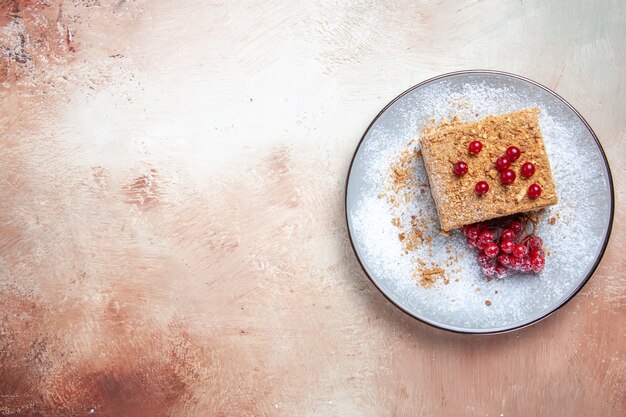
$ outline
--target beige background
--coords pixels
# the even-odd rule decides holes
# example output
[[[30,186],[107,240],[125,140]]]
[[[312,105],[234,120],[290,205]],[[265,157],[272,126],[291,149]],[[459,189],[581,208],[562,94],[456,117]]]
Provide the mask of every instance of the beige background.
[[[192,1],[21,0],[1,2],[0,33],[1,128],[0,137],[0,416],[480,416],[624,416],[626,412],[626,282],[625,241],[626,141],[626,3],[619,1],[479,1],[457,2]],[[556,314],[531,328],[505,335],[474,337],[442,332],[411,319],[392,306],[364,276],[351,250],[344,221],[343,194],[349,161],[364,129],[385,104],[408,87],[437,74],[467,68],[499,69],[524,75],[558,91],[585,116],[605,146],[614,175],[617,204],[613,237],[599,269],[583,291]]]

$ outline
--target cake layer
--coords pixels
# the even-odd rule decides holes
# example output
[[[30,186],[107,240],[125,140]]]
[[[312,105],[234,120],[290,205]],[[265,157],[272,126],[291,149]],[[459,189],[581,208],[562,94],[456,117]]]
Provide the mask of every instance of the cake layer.
[[[426,131],[420,139],[420,146],[429,180],[432,195],[436,205],[441,228],[445,231],[481,221],[542,208],[557,203],[555,187],[538,120],[539,108],[530,108],[508,114],[497,116],[490,116],[474,122],[465,123],[455,120],[443,123]],[[511,163],[510,168],[516,175],[515,181],[509,185],[504,185],[495,164],[496,160],[505,154],[507,149],[512,146],[518,147],[522,154],[517,160]],[[529,179],[521,175],[521,166],[529,161],[535,166],[535,172]],[[467,173],[461,176],[455,175],[453,168],[454,162],[464,161],[468,167]],[[480,181],[487,181],[490,190],[480,197],[475,191],[475,186]],[[538,184],[542,189],[540,197],[534,199],[529,197],[528,189],[531,184]],[[483,147],[478,154],[472,154],[467,150],[471,141],[480,141]]]

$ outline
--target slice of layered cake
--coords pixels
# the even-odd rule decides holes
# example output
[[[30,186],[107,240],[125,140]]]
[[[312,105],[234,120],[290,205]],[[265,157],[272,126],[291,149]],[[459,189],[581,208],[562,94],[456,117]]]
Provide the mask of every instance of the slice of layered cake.
[[[539,108],[529,108],[500,116],[491,116],[469,123],[453,120],[428,129],[420,139],[420,146],[442,230],[446,231],[486,220],[539,209],[555,204],[558,200],[539,124]]]

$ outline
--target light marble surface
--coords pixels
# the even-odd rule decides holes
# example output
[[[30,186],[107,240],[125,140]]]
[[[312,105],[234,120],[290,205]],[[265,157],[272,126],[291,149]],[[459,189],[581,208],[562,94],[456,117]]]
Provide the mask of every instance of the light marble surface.
[[[0,415],[101,416],[527,416],[623,416],[626,411],[626,294],[625,229],[626,119],[626,4],[621,1],[321,2],[258,2],[54,0],[2,2],[0,22],[0,119]],[[547,320],[512,334],[476,337],[448,333],[428,327],[402,314],[375,289],[360,269],[349,244],[343,210],[344,185],[350,160],[364,129],[385,104],[408,87],[437,74],[468,68],[498,69],[523,75],[554,89],[576,107],[593,127],[608,155],[614,178],[617,204],[612,239],[597,273],[577,297]]]

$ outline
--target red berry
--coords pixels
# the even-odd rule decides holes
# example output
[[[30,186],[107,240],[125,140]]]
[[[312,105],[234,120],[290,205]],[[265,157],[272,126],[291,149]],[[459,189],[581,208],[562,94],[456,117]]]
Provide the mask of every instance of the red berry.
[[[539,249],[531,249],[530,252],[530,259],[532,260],[537,258],[542,257],[543,254],[541,250]]]
[[[515,245],[514,241],[509,239],[507,239],[502,241],[500,245],[500,249],[505,253],[509,254],[513,252]]]
[[[489,257],[483,252],[482,252],[478,254],[477,259],[480,266],[484,268],[488,267],[492,264],[491,261],[490,257]]]
[[[534,183],[529,186],[528,191],[528,195],[531,199],[535,199],[539,197],[541,195],[542,189],[539,184]]]
[[[477,195],[481,196],[485,194],[489,191],[489,186],[487,182],[485,181],[479,181],[475,186],[475,191]]]
[[[509,255],[504,254],[500,254],[497,258],[497,262],[502,265],[510,265],[510,259]]]
[[[526,272],[530,272],[532,270],[531,266],[531,262],[529,258],[522,258],[519,267],[518,267],[520,271]]]
[[[545,258],[541,257],[536,257],[538,258],[532,259],[530,261],[530,267],[533,272],[538,273],[542,271],[545,265]]]
[[[453,168],[454,174],[458,175],[456,176],[461,176],[465,175],[468,171],[468,167],[466,163],[462,161],[456,161],[458,162],[454,163]]]
[[[483,146],[481,142],[476,140],[475,140],[471,142],[470,143],[468,149],[470,153],[475,155],[479,153],[481,150]]]
[[[510,167],[511,162],[510,161],[506,156],[500,156],[496,161],[495,166],[498,171],[502,171]]]
[[[491,258],[492,258],[498,255],[499,251],[499,246],[495,243],[490,243],[485,246],[484,251],[485,255],[486,255]]]
[[[513,256],[510,256],[509,259],[509,265],[511,268],[518,269],[522,263],[522,258],[518,258]]]
[[[540,250],[542,248],[543,242],[541,238],[541,237],[534,235],[529,240],[529,248],[531,251],[536,249]]]
[[[509,159],[512,162],[516,161],[520,156],[521,153],[519,148],[514,146],[509,146],[506,151],[506,155]]]
[[[463,231],[464,233],[468,238],[472,240],[476,240],[478,238],[479,232],[480,232],[478,227],[473,225],[463,226]]]
[[[521,170],[521,175],[526,178],[530,178],[535,172],[535,166],[531,162],[527,162],[522,165]]]
[[[527,247],[521,243],[516,245],[515,246],[513,250],[513,255],[518,258],[522,258],[526,256],[528,252]]]
[[[496,267],[493,265],[488,265],[487,267],[483,267],[482,270],[483,274],[487,276],[494,276],[496,272]]]
[[[469,245],[476,248],[480,248],[480,241],[479,243],[477,239],[470,239],[468,236],[467,241],[468,245]]]
[[[517,221],[512,221],[509,227],[510,229],[514,231],[515,234],[519,234],[523,229],[521,222]]]
[[[514,231],[512,229],[508,228],[509,229],[505,229],[501,234],[501,239],[502,241],[509,240],[514,240],[516,235]]]
[[[514,171],[510,169],[506,169],[500,172],[500,177],[501,181],[504,185],[508,185],[512,184],[515,180],[516,179],[516,175]]]
[[[486,244],[491,243],[494,241],[494,233],[488,230],[485,230],[480,233],[479,238],[478,237],[479,242]]]
[[[480,241],[480,239],[477,239],[475,242],[475,247],[481,251],[484,249],[485,244]]]
[[[506,276],[508,271],[506,267],[502,265],[497,265],[495,268],[495,276],[498,278],[503,278]]]

